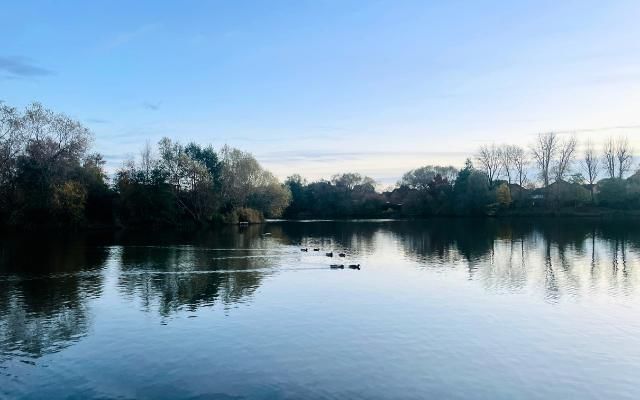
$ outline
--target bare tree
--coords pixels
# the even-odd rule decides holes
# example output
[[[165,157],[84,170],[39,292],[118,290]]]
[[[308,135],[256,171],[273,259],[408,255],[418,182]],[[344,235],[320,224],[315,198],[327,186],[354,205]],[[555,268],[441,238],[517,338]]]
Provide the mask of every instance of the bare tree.
[[[19,152],[23,149],[23,145],[21,125],[21,121],[17,111],[14,107],[7,106],[0,101],[0,186],[8,184],[15,172],[15,161]]]
[[[515,172],[515,177],[517,182],[520,187],[524,187],[527,181],[527,169],[529,162],[527,154],[523,148],[518,146],[512,146],[512,159],[513,165]]]
[[[501,160],[501,166],[508,183],[510,185],[512,181],[512,178],[516,172],[516,169],[514,157],[518,147],[513,145],[503,145],[500,152]]]
[[[182,189],[181,183],[184,177],[184,163],[185,159],[184,154],[184,149],[183,145],[164,136],[158,143],[158,151],[159,155],[158,162],[159,167],[167,174],[168,181],[177,193]]]
[[[149,140],[147,140],[144,147],[141,151],[141,169],[144,175],[145,183],[150,183],[151,179],[151,170],[152,172],[154,162],[153,157],[153,152]]]
[[[45,164],[58,160],[78,159],[86,152],[92,139],[91,131],[80,123],[63,114],[57,114],[38,103],[33,103],[25,109],[20,122],[26,142],[28,142],[28,152],[36,158],[38,162]]]
[[[574,136],[563,141],[559,142],[558,149],[558,158],[553,168],[554,173],[556,182],[563,181],[569,172],[570,168],[575,156],[575,151],[577,142]]]
[[[607,174],[609,178],[615,178],[616,174],[616,170],[615,141],[611,136],[604,144],[603,149],[603,160]]]
[[[544,134],[539,134],[536,142],[532,147],[532,154],[535,161],[540,172],[540,177],[542,180],[545,187],[549,186],[552,161],[556,155],[559,141],[556,134],[552,132]]]
[[[494,144],[490,146],[483,146],[481,147],[477,156],[477,160],[478,160],[487,176],[488,180],[489,186],[492,186],[494,180],[499,176],[502,165],[502,153],[501,149]]]
[[[618,162],[618,178],[622,179],[626,173],[630,170],[632,163],[633,156],[631,147],[629,146],[628,137],[621,137],[616,141],[615,154],[616,158]]]
[[[590,189],[592,203],[594,200],[594,186],[597,180],[599,172],[600,164],[599,166],[600,160],[593,145],[591,141],[587,141],[584,153],[584,157],[582,163],[583,168],[586,174]]]
[[[18,115],[17,110],[13,107],[6,105],[0,101],[0,143],[8,140],[18,131],[19,125],[19,119]]]

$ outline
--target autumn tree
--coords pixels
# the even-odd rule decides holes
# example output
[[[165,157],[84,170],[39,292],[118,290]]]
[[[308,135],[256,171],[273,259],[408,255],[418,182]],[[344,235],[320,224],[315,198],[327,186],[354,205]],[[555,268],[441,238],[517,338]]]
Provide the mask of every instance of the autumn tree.
[[[263,170],[257,160],[251,154],[225,145],[220,153],[222,190],[223,200],[233,207],[253,207],[267,216],[272,217],[279,217],[290,201],[291,195],[288,188],[277,180],[270,172]]]
[[[80,201],[82,196],[67,196],[64,202],[56,202],[57,188],[82,186],[83,162],[92,139],[92,133],[79,122],[62,113],[57,113],[46,108],[41,103],[32,103],[21,112],[12,108],[2,110],[2,152],[3,188],[8,188],[11,207],[9,211],[15,223],[54,224],[60,222],[60,207],[78,208],[84,210],[84,202]],[[71,205],[71,200],[77,200],[79,204]],[[74,190],[66,193],[75,193],[79,192]],[[8,136],[6,127],[10,127]]]
[[[507,184],[503,183],[496,189],[496,200],[501,206],[506,207],[510,205],[511,203],[511,196],[509,188]]]

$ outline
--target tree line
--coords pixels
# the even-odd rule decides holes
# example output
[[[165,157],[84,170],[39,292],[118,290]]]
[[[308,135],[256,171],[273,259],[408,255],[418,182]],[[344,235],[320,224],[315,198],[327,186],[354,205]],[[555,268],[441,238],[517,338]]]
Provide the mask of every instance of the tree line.
[[[150,226],[203,225],[219,222],[260,221],[263,217],[279,217],[290,202],[290,192],[273,174],[263,169],[251,154],[226,146],[216,152],[212,147],[191,143],[185,145],[165,137],[154,148],[148,143],[136,159],[128,160],[111,178],[106,174],[104,157],[89,150],[94,135],[81,123],[66,115],[49,110],[39,103],[33,103],[22,110],[0,103],[0,226],[17,228],[68,226]]]
[[[285,182],[292,194],[292,203],[284,212],[289,218],[372,217],[410,217],[503,214],[519,215],[563,212],[570,214],[586,213],[601,214],[608,209],[640,209],[640,176],[637,172],[630,176],[633,168],[633,151],[626,137],[608,138],[599,151],[590,140],[585,141],[581,155],[575,137],[563,138],[555,133],[541,133],[528,148],[515,145],[485,145],[480,147],[473,160],[468,158],[462,170],[451,166],[428,165],[407,172],[393,189],[382,192],[375,191],[375,182],[370,178],[355,174],[335,175],[332,179],[308,182],[298,175],[291,176]]]
[[[249,153],[227,146],[218,149],[194,143],[184,144],[166,137],[154,146],[147,142],[137,157],[129,159],[110,177],[105,170],[104,157],[91,151],[92,133],[77,120],[33,102],[22,111],[0,102],[0,225],[5,227],[78,226],[166,226],[189,225],[200,226],[217,223],[258,222],[266,218],[374,218],[395,217],[412,218],[440,216],[534,213],[564,210],[640,209],[640,174],[633,172],[633,151],[626,137],[610,138],[598,150],[590,140],[585,142],[579,155],[577,139],[550,133],[540,134],[529,148],[513,145],[485,145],[462,167],[428,165],[406,172],[392,190],[379,191],[374,179],[355,173],[338,174],[329,179],[309,182],[300,175],[292,175],[282,183]]]
[[[582,181],[586,181],[592,185],[596,183],[601,172],[605,172],[607,179],[622,179],[631,171],[633,159],[633,150],[630,145],[627,137],[608,138],[603,145],[599,155],[591,140],[586,141],[583,155],[578,164],[578,169],[575,168],[578,143],[575,137],[569,137],[563,140],[555,133],[538,134],[537,140],[531,145],[529,153],[524,147],[509,145],[497,146],[493,144],[489,146],[482,146],[478,152],[477,159],[488,178],[490,185],[496,177],[503,177],[510,185],[513,181],[523,187],[529,182],[527,172],[531,164],[537,171],[539,180],[544,188],[555,182],[565,181],[569,179]]]

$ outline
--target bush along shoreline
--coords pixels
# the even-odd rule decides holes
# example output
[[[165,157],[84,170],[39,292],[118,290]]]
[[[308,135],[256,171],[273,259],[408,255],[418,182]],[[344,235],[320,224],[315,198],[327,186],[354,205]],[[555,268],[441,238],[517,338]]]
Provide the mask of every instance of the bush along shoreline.
[[[640,216],[640,175],[633,164],[632,150],[626,138],[609,138],[598,151],[590,142],[585,143],[583,154],[577,154],[577,140],[552,133],[541,134],[528,149],[511,145],[481,147],[474,159],[468,159],[462,168],[429,165],[406,172],[394,187],[381,191],[373,179],[356,173],[337,174],[330,179],[309,182],[300,175],[293,175],[281,182],[249,153],[227,146],[217,149],[195,143],[184,144],[165,137],[154,146],[147,143],[136,156],[127,160],[113,173],[106,173],[104,156],[91,151],[93,133],[77,120],[34,103],[21,110],[0,102],[0,227],[7,229],[106,229],[148,227],[198,228],[224,224],[257,224],[273,218],[301,219],[399,218],[412,219],[435,217],[498,217],[555,216],[611,218]]]

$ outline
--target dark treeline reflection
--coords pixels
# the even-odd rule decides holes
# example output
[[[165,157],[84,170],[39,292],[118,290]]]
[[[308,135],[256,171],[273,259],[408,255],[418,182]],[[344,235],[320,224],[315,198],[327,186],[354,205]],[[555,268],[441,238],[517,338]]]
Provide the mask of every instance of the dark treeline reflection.
[[[552,246],[562,249],[569,247],[583,248],[589,245],[591,239],[595,238],[609,242],[627,242],[628,246],[637,247],[640,243],[640,226],[632,222],[599,220],[595,219],[543,218],[537,220],[524,218],[505,219],[501,218],[490,219],[435,218],[415,221],[381,220],[302,222],[269,223],[269,231],[294,244],[316,244],[338,248],[349,248],[355,251],[369,252],[379,244],[375,240],[376,235],[390,234],[402,244],[406,256],[429,259],[460,257],[470,261],[490,255],[496,241],[519,241],[531,239],[538,245],[543,241]]]
[[[136,310],[165,318],[182,311],[189,312],[218,305],[226,309],[238,303],[253,301],[256,290],[270,274],[284,274],[288,269],[325,268],[331,260],[310,250],[315,247],[347,252],[348,259],[367,263],[361,273],[397,273],[401,267],[462,271],[466,278],[479,282],[486,290],[498,292],[532,290],[552,301],[594,290],[617,291],[625,295],[635,290],[639,280],[637,263],[640,249],[640,228],[631,223],[582,220],[431,219],[423,221],[380,221],[276,222],[244,228],[233,226],[198,232],[162,232],[130,231],[72,236],[11,235],[0,240],[0,361],[18,353],[34,357],[62,349],[87,335],[93,320],[92,301],[101,299],[107,292]],[[309,253],[300,253],[300,247],[309,247]],[[303,272],[296,276],[305,285]]]
[[[271,236],[262,236],[263,227],[255,226],[243,229],[233,226],[214,231],[196,232],[155,232],[151,235],[143,231],[62,236],[58,235],[14,235],[3,237],[0,243],[0,361],[16,353],[35,357],[64,348],[87,334],[91,323],[90,300],[101,297],[108,276],[115,276],[120,294],[132,300],[139,300],[144,311],[161,313],[164,317],[182,308],[191,310],[218,302],[228,305],[241,301],[254,292],[268,268],[277,265],[279,252],[273,248],[275,243]]]
[[[444,218],[419,221],[285,223],[280,226],[285,237],[292,242],[310,246],[323,245],[339,249],[348,249],[353,257],[374,253],[375,258],[394,268],[394,260],[403,259],[411,260],[426,268],[462,268],[468,271],[468,277],[482,282],[488,290],[520,290],[529,284],[543,288],[547,299],[558,300],[563,294],[574,295],[587,286],[594,288],[600,286],[605,290],[621,289],[628,294],[640,280],[637,263],[640,255],[640,227],[632,222],[578,219],[512,219],[452,219]]]
[[[167,233],[152,245],[140,234],[135,234],[122,238],[125,245],[120,248],[118,256],[121,263],[121,272],[118,278],[118,285],[124,294],[140,299],[144,309],[150,311],[157,308],[161,315],[166,316],[182,308],[193,311],[202,306],[210,306],[218,302],[226,306],[242,301],[246,296],[250,296],[260,284],[262,278],[269,269],[278,265],[282,254],[272,236],[262,236],[263,227],[253,226],[244,229],[233,226],[218,230],[195,233],[176,234]]]
[[[88,299],[100,296],[103,286],[103,277],[99,272],[108,256],[105,248],[90,245],[84,237],[37,236],[13,235],[9,237],[4,237],[0,243],[0,344],[3,352],[0,357],[4,357],[6,352],[18,351],[37,356],[62,348],[86,334],[90,323],[90,317],[86,304]]]

